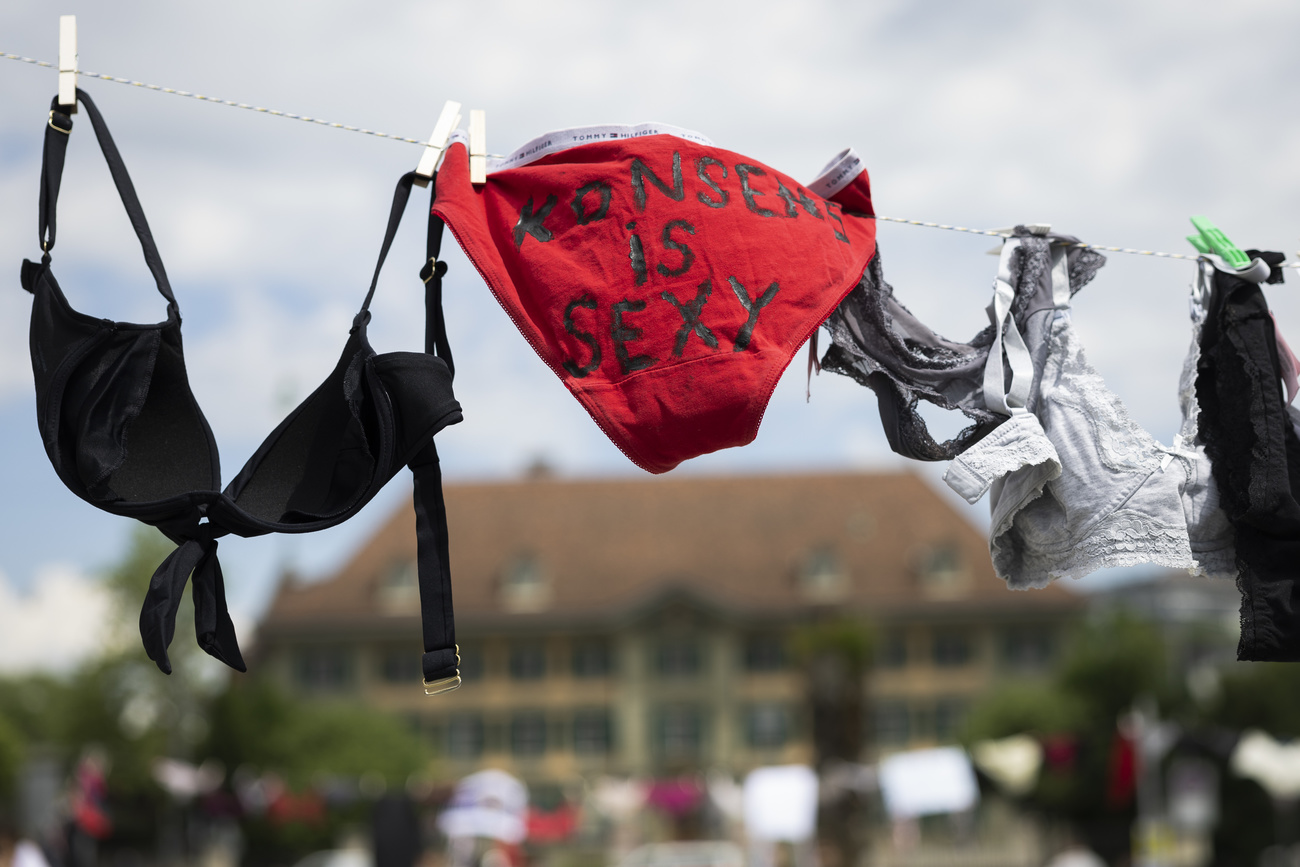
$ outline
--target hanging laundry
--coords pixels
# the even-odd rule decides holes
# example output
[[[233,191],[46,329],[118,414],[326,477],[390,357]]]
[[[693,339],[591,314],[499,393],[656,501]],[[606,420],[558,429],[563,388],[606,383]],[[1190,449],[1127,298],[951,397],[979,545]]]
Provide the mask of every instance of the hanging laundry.
[[[1229,765],[1234,774],[1256,781],[1274,799],[1292,801],[1300,796],[1300,743],[1293,741],[1281,743],[1265,732],[1258,730],[1250,730],[1243,733],[1229,759]]]
[[[882,760],[879,765],[879,784],[886,811],[892,819],[906,819],[935,814],[963,812],[975,808],[979,800],[978,786],[968,755],[956,746],[897,753]]]
[[[810,767],[803,765],[758,767],[746,776],[743,786],[743,813],[746,835],[752,840],[799,842],[812,839],[816,830],[818,806],[818,776]]]
[[[965,344],[946,340],[920,321],[894,297],[893,287],[884,280],[879,250],[860,280],[825,323],[833,342],[821,361],[821,367],[853,378],[876,393],[882,423],[891,449],[904,457],[930,461],[951,460],[1006,421],[1007,415],[988,406],[984,398],[984,374],[997,329],[990,325]],[[935,442],[917,408],[920,400],[963,412],[973,423],[947,442]],[[1078,289],[1090,281],[1106,259],[1091,249],[1072,248],[1068,253],[1071,285]],[[1023,321],[1029,308],[1029,294],[1012,301],[1012,315]]]
[[[1129,418],[1126,409],[1087,362],[1070,320],[1070,299],[1076,288],[1069,277],[1067,251],[1078,239],[1060,235],[1037,237],[1019,228],[1002,250],[994,302],[998,350],[990,351],[984,384],[986,405],[1011,415],[1007,422],[953,461],[944,477],[948,484],[972,504],[989,491],[992,512],[991,551],[996,572],[1014,589],[1042,587],[1059,577],[1080,577],[1102,568],[1150,563],[1216,575],[1233,575],[1232,530],[1220,508],[1207,457],[1196,441],[1196,405],[1184,387],[1184,430],[1174,448],[1163,447]],[[1023,320],[1013,316],[1013,306],[1020,297],[1028,304]],[[1183,373],[1195,366],[1196,339]]]
[[[971,745],[971,757],[976,767],[996,783],[1005,793],[1014,797],[1021,797],[1032,791],[1037,783],[1044,756],[1043,745],[1031,735],[1021,734],[998,739],[981,741]]]
[[[1202,283],[1212,286],[1195,388],[1201,408],[1203,434],[1220,490],[1224,509],[1237,534],[1238,584],[1242,597],[1238,659],[1260,661],[1300,661],[1300,616],[1296,593],[1300,592],[1300,441],[1295,428],[1300,415],[1284,401],[1280,380],[1284,374],[1276,329],[1258,281],[1282,283],[1282,254],[1249,250],[1247,255],[1271,267],[1256,270],[1249,279],[1217,260],[1202,259],[1197,275]]]
[[[717,148],[696,133],[647,125],[576,129],[546,134],[503,160],[479,188],[471,184],[467,149],[457,141],[448,148],[439,173],[434,213],[442,217],[524,337],[618,447],[635,463],[653,473],[665,472],[690,457],[753,441],[773,389],[795,352],[858,281],[876,247],[868,178],[860,159],[847,150],[808,186],[739,154]]]
[[[427,353],[397,352],[377,355],[367,340],[368,306],[411,189],[413,174],[399,179],[373,281],[352,327],[337,366],[320,387],[276,428],[226,489],[221,491],[217,445],[187,382],[179,309],[127,170],[94,101],[78,90],[168,313],[156,326],[108,322],[72,310],[51,271],[57,200],[73,120],[55,104],[46,123],[39,214],[42,260],[22,263],[22,286],[33,295],[31,346],[40,430],[50,462],[67,488],[96,507],[154,525],[179,546],[153,574],[139,623],[147,653],[166,674],[178,605],[192,572],[197,641],[206,652],[241,671],[245,668],[228,612],[217,547],[220,536],[313,531],[335,526],[358,512],[406,464],[414,473],[420,586],[425,612],[425,681],[458,681],[441,477],[432,435],[463,418],[451,389],[452,367],[441,313],[441,269],[427,282]],[[442,224],[431,218],[428,249],[436,256]]]

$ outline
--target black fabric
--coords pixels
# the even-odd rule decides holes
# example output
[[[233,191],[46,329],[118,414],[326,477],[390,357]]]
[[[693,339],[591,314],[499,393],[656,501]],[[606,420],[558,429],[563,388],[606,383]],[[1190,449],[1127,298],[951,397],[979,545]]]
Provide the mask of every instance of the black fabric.
[[[165,673],[172,668],[167,654],[184,588],[191,580],[198,642],[205,651],[242,672],[245,667],[227,608],[217,540],[224,535],[254,536],[272,532],[308,532],[334,526],[358,512],[408,462],[416,478],[420,578],[426,625],[426,680],[456,673],[446,519],[433,435],[463,418],[452,391],[451,355],[441,308],[442,262],[426,279],[427,352],[376,354],[367,341],[368,307],[410,194],[413,174],[399,179],[374,276],[336,366],[322,384],[273,431],[226,489],[220,490],[219,450],[188,385],[177,305],[131,180],[99,111],[84,92],[78,91],[159,291],[167,301],[167,319],[154,325],[113,322],[80,314],[69,305],[51,271],[58,195],[72,118],[55,109],[47,122],[38,221],[42,261],[22,263],[22,286],[34,295],[30,337],[40,431],[50,462],[69,489],[96,507],[156,526],[179,546],[153,574],[140,617],[141,637],[148,654]],[[440,247],[443,221],[431,217],[427,238],[431,261]]]
[[[1196,387],[1200,413],[1199,425],[1225,512],[1237,533],[1238,586],[1242,597],[1238,659],[1261,661],[1300,661],[1300,441],[1283,395],[1274,323],[1259,285],[1216,269],[1201,341]],[[1282,254],[1248,252],[1276,266],[1283,260]]]
[[[421,828],[417,811],[411,799],[405,792],[387,792],[375,802],[371,817],[374,867],[413,867],[419,860],[422,850]]]

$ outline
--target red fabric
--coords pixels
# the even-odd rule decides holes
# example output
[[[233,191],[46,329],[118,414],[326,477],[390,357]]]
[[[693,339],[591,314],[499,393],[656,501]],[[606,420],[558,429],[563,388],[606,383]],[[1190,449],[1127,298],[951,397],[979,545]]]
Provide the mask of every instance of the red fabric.
[[[574,146],[523,166],[493,172],[479,188],[469,184],[467,149],[458,143],[449,148],[438,176],[434,212],[442,217],[526,339],[628,457],[649,472],[666,472],[687,458],[753,441],[774,386],[797,350],[857,282],[875,250],[875,224],[865,170],[828,203],[787,176],[740,155],[666,134]]]
[[[530,841],[546,843],[564,841],[574,834],[577,828],[579,815],[574,807],[566,804],[552,811],[543,811],[530,807],[527,813],[527,836]]]
[[[1114,809],[1123,809],[1132,803],[1136,788],[1137,760],[1133,741],[1117,732],[1113,739],[1109,759],[1107,793],[1107,805]]]
[[[1068,774],[1073,772],[1078,750],[1078,744],[1076,738],[1070,734],[1055,734],[1044,737],[1042,741],[1045,762],[1052,771],[1057,773]]]
[[[326,816],[325,803],[320,796],[312,792],[296,795],[285,791],[268,805],[267,816],[274,825],[297,823],[319,825],[324,823]]]

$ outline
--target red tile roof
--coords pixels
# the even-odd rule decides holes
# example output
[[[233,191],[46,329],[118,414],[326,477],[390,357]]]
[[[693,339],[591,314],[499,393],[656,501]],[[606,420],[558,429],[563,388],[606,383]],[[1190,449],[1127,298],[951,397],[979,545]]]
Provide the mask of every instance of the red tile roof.
[[[985,538],[920,478],[908,473],[839,473],[707,478],[683,476],[635,480],[534,480],[446,486],[457,620],[466,624],[507,619],[517,622],[598,621],[627,615],[668,592],[684,591],[734,616],[768,618],[807,609],[812,603],[800,581],[814,552],[827,552],[846,579],[836,605],[867,615],[905,614],[908,610],[1003,613],[1014,616],[1080,609],[1079,597],[1057,586],[1033,592],[1010,592],[992,571]],[[402,507],[335,575],[311,584],[284,583],[264,620],[263,634],[315,626],[363,626],[378,617],[393,619],[380,603],[379,585],[396,565],[413,560],[416,546],[413,509]],[[504,573],[522,557],[536,564],[547,585],[550,604],[535,614],[510,614],[500,591]],[[955,553],[965,576],[963,594],[946,597],[929,592],[921,574],[927,551],[945,546]]]

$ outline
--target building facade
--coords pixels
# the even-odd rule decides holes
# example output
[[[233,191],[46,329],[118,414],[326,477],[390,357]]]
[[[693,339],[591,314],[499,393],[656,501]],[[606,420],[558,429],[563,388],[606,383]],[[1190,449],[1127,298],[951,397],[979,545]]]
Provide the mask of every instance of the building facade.
[[[338,572],[317,583],[283,583],[258,632],[259,668],[294,690],[322,698],[364,702],[403,715],[428,738],[451,774],[491,764],[538,782],[599,773],[662,775],[713,767],[739,773],[758,765],[812,760],[806,669],[800,665],[800,641],[826,624],[852,623],[870,636],[874,660],[864,675],[867,758],[886,750],[952,741],[972,700],[999,680],[1042,675],[1061,646],[1064,631],[1082,611],[1081,599],[1059,587],[1011,593],[992,571],[985,538],[921,479],[906,473],[843,473],[810,475],[593,481],[541,478],[505,483],[446,486],[463,687],[437,697],[423,695],[414,516],[409,506],[398,511]]]

